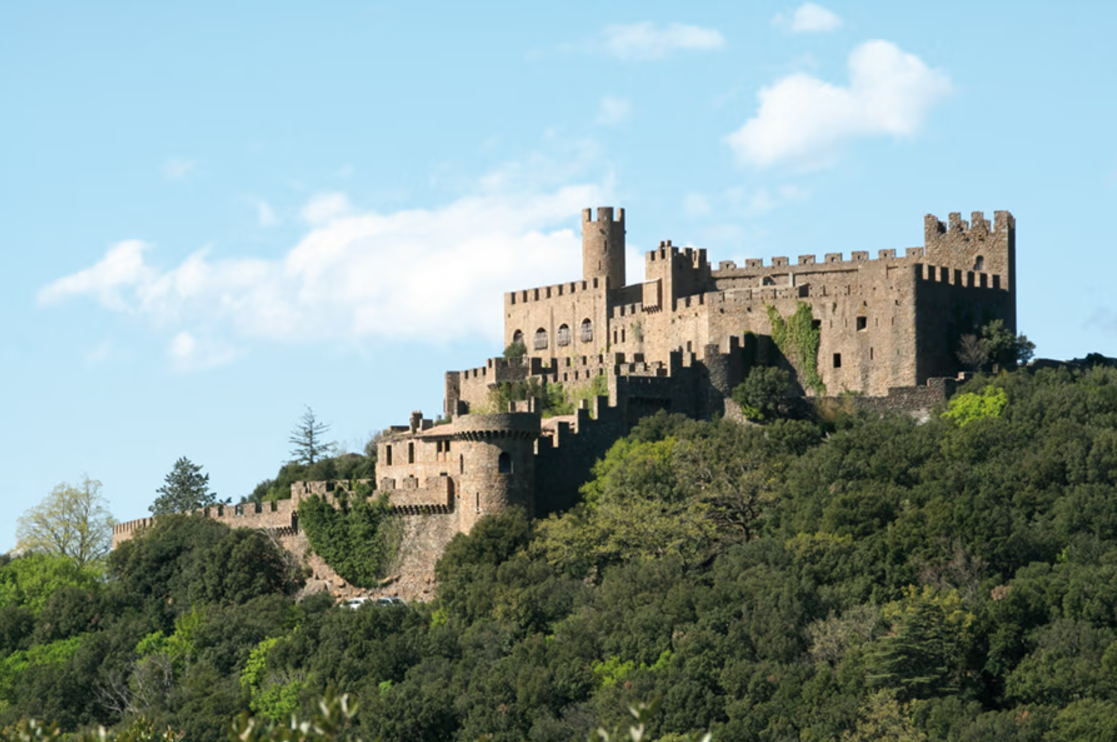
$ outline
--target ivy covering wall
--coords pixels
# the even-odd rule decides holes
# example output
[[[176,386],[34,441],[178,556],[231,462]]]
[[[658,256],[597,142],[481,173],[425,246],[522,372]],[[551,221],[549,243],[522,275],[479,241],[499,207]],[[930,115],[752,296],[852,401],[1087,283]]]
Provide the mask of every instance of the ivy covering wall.
[[[788,318],[783,318],[775,307],[766,305],[767,311],[771,326],[771,336],[777,347],[795,369],[803,386],[811,388],[818,394],[825,394],[826,388],[818,372],[818,358],[821,330],[815,325],[811,306],[804,302],[798,302],[795,312]]]
[[[360,484],[339,509],[334,507],[321,498],[314,496],[301,501],[299,507],[299,521],[314,552],[323,558],[343,579],[358,587],[374,587],[397,552],[399,540],[398,525],[391,516],[391,509],[385,494],[373,499],[366,497]]]

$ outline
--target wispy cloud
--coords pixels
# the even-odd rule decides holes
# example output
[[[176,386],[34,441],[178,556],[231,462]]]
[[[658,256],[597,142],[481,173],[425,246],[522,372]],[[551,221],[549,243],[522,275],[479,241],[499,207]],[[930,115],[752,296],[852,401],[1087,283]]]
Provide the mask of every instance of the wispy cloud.
[[[685,196],[683,200],[683,210],[686,215],[693,217],[701,217],[709,215],[713,210],[707,198],[703,195],[699,193],[692,193]]]
[[[340,218],[352,212],[352,208],[346,195],[339,192],[316,194],[303,208],[301,214],[306,221],[312,224],[323,224]]]
[[[609,96],[605,96],[601,101],[597,121],[598,123],[606,126],[618,124],[628,118],[631,113],[631,103],[626,99]]]
[[[184,330],[177,333],[169,343],[168,354],[176,369],[184,372],[197,371],[221,366],[233,360],[241,354],[235,348],[212,337],[197,338],[193,333]]]
[[[728,190],[725,195],[726,199],[732,207],[746,217],[756,217],[767,213],[787,203],[806,199],[811,194],[809,190],[794,184],[785,184],[773,188],[764,186],[749,190],[739,187]]]
[[[266,200],[261,199],[257,199],[254,203],[256,210],[258,223],[260,227],[267,228],[275,226],[279,224],[280,220],[271,206]]]
[[[844,145],[854,139],[872,136],[908,137],[917,131],[930,109],[951,92],[952,86],[947,74],[930,68],[915,55],[905,53],[889,41],[876,40],[862,43],[851,53],[848,61],[850,80],[848,87],[836,86],[804,73],[788,76],[759,91],[760,111],[726,140],[741,162],[759,167],[787,164],[803,168],[813,168],[830,164]]]
[[[553,282],[557,276],[577,277],[580,270],[580,239],[574,227],[581,208],[602,203],[608,194],[606,185],[589,183],[536,192],[505,190],[464,197],[438,208],[383,213],[354,207],[344,193],[316,195],[303,209],[308,231],[283,255],[274,259],[214,255],[206,249],[195,253],[176,266],[165,269],[155,263],[156,247],[134,239],[114,244],[97,263],[46,285],[37,296],[43,306],[87,297],[109,310],[143,318],[167,338],[168,357],[177,368],[192,370],[228,363],[256,343],[360,342],[387,339],[419,339],[433,344],[478,337],[500,342],[502,292]]]
[[[605,52],[620,59],[629,60],[650,60],[664,57],[678,51],[706,51],[719,50],[725,46],[725,40],[721,33],[715,29],[678,23],[658,24],[649,21],[625,25],[613,25],[605,28],[602,37],[602,46]]]
[[[195,160],[179,157],[169,157],[163,163],[161,169],[165,178],[172,180],[182,180],[195,170],[197,164]]]
[[[113,342],[109,339],[105,339],[86,352],[84,359],[88,365],[96,365],[104,362],[112,356],[113,352]]]
[[[830,10],[811,2],[807,2],[798,7],[790,17],[783,14],[777,14],[772,20],[773,25],[786,28],[793,33],[823,33],[833,31],[839,28],[843,25],[842,19]]]

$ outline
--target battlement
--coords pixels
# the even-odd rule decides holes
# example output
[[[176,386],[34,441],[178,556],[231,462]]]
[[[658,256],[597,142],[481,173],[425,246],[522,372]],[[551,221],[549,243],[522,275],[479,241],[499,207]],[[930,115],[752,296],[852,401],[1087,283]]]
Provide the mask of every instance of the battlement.
[[[1002,275],[976,271],[964,271],[960,269],[922,264],[917,267],[916,274],[917,279],[925,282],[947,284],[960,287],[971,288],[985,288],[999,290],[1003,288]]]
[[[289,500],[280,500],[276,502],[248,503],[231,505],[217,505],[189,512],[184,514],[208,518],[221,522],[233,527],[264,529],[270,531],[293,527],[296,516],[297,501]],[[114,548],[122,542],[133,538],[139,530],[153,526],[158,518],[147,517],[113,525],[112,543]]]
[[[594,277],[587,280],[567,282],[545,286],[508,292],[504,295],[506,305],[515,305],[548,300],[577,293],[605,289],[604,280],[598,277]]]
[[[646,262],[650,264],[660,262],[670,261],[676,265],[700,270],[708,265],[707,252],[706,248],[699,248],[687,247],[681,248],[672,245],[671,240],[660,241],[658,248],[646,252]]]
[[[995,211],[992,227],[982,211],[973,211],[969,221],[963,220],[960,212],[951,212],[945,224],[932,214],[925,215],[925,242],[929,243],[940,240],[945,234],[954,239],[973,240],[983,240],[991,235],[1006,236],[1015,230],[1015,220],[1009,211]]]
[[[880,249],[875,258],[870,257],[870,251],[852,251],[849,260],[845,260],[843,253],[826,253],[821,261],[813,254],[798,255],[796,264],[792,264],[789,258],[784,256],[772,257],[768,266],[763,258],[746,259],[744,268],[739,267],[734,261],[721,261],[711,277],[718,278],[744,277],[774,273],[798,272],[807,268],[807,272],[853,270],[861,269],[867,263],[883,263],[892,264],[918,261],[924,259],[924,248],[912,247],[906,248],[903,257],[897,256],[897,249]]]
[[[582,210],[582,219],[583,223],[603,222],[624,224],[625,218],[625,212],[624,208],[619,208],[615,210],[613,207],[598,207],[595,221],[592,208],[586,208]]]

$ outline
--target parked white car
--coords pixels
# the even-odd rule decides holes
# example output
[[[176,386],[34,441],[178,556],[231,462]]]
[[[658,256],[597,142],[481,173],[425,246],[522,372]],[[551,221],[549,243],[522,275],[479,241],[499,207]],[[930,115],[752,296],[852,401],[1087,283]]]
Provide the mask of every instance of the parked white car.
[[[406,607],[407,603],[403,599],[394,596],[374,598],[368,597],[358,597],[347,600],[342,605],[347,608],[356,610],[367,604],[371,604],[380,607]]]

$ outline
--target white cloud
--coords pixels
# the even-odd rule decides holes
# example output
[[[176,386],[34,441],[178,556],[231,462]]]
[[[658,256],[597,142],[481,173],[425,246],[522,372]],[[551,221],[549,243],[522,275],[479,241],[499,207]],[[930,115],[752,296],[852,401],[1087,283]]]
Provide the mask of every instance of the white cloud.
[[[319,194],[313,197],[302,210],[302,217],[311,224],[322,224],[341,217],[351,212],[352,208],[345,194],[338,192]]]
[[[165,177],[172,180],[181,180],[191,173],[196,167],[196,161],[189,159],[178,157],[172,157],[165,160],[162,166],[162,172]]]
[[[597,121],[601,125],[615,125],[627,119],[631,112],[631,103],[626,99],[609,96],[605,96],[601,101]]]
[[[314,197],[304,210],[311,224],[298,242],[279,258],[218,257],[203,249],[172,268],[162,268],[147,260],[156,254],[150,245],[133,239],[116,244],[94,265],[53,282],[39,291],[39,303],[47,305],[86,296],[111,310],[142,317],[168,339],[168,353],[175,366],[187,370],[209,367],[232,360],[253,342],[278,343],[358,342],[382,339],[410,339],[437,343],[480,338],[500,343],[502,292],[580,277],[580,238],[575,229],[582,208],[607,202],[607,187],[586,183],[539,192],[515,190],[465,197],[437,209],[418,209],[388,213],[354,209],[343,193]]]
[[[41,304],[54,303],[75,295],[90,295],[111,310],[123,311],[129,308],[129,302],[121,295],[121,291],[151,280],[152,272],[144,263],[142,253],[151,246],[139,240],[125,240],[112,247],[101,261],[87,269],[55,281],[40,291],[38,298]]]
[[[677,23],[659,24],[642,22],[626,25],[611,25],[603,31],[603,45],[606,52],[618,58],[628,60],[646,60],[660,58],[678,50],[697,50],[701,51],[718,50],[725,46],[724,37],[715,29]]]
[[[759,91],[760,109],[756,116],[728,137],[728,142],[741,162],[761,167],[782,163],[811,168],[829,164],[844,144],[856,138],[877,135],[910,136],[918,129],[930,109],[952,91],[951,81],[944,73],[930,68],[916,56],[904,52],[889,41],[874,40],[859,45],[849,56],[850,84],[846,87],[834,85],[802,73],[786,77]]]
[[[833,31],[841,27],[843,23],[840,17],[831,11],[811,2],[807,2],[797,8],[789,20],[784,14],[777,14],[773,19],[773,25],[786,27],[793,33],[823,33]]]

